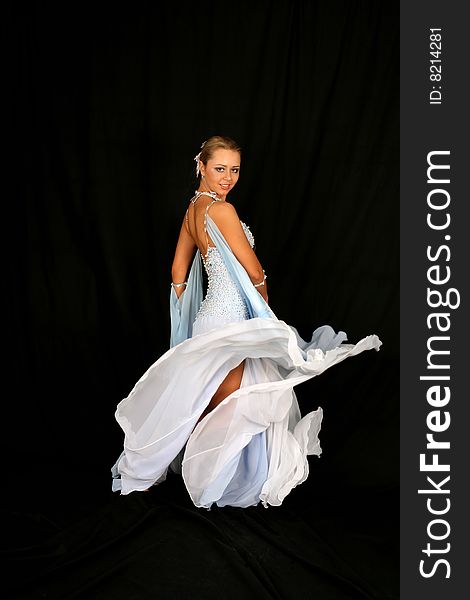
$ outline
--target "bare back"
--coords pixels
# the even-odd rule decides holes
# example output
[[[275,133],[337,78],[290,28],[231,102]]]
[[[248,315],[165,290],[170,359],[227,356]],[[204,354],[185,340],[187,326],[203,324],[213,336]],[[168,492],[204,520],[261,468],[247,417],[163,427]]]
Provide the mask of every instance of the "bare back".
[[[186,212],[186,226],[190,235],[203,256],[207,255],[209,246],[215,246],[207,232],[206,223],[206,216],[210,206],[218,202],[206,196],[200,196],[195,202],[191,201]]]

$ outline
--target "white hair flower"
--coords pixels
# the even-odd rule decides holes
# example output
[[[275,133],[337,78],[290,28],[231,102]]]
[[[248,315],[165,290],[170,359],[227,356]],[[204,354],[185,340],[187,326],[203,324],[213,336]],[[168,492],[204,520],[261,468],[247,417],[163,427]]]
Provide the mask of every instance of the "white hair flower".
[[[200,168],[199,165],[201,152],[199,152],[194,158],[194,159],[196,162],[196,176],[198,177],[200,172]],[[203,142],[201,146],[201,150],[203,148],[207,140]]]

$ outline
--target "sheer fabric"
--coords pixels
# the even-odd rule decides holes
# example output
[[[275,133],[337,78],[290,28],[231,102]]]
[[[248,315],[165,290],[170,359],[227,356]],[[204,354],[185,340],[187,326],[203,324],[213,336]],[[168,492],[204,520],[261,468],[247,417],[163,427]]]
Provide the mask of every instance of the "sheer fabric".
[[[370,349],[380,350],[381,342],[377,335],[369,335],[355,344],[345,344],[346,332],[336,332],[328,325],[319,326],[313,333],[310,341],[303,340],[295,327],[279,319],[253,285],[246,271],[236,258],[215,222],[207,214],[207,230],[230,275],[244,300],[249,318],[224,324],[216,320],[193,334],[193,325],[203,298],[202,259],[198,248],[192,263],[186,288],[179,299],[172,287],[170,293],[170,310],[171,326],[170,349],[157,360],[138,381],[129,395],[118,404],[115,416],[125,435],[123,451],[112,468],[113,490],[126,494],[164,482],[169,470],[182,476],[190,497],[196,506],[210,509],[212,504],[246,507],[258,504],[279,506],[290,491],[307,478],[309,471],[308,455],[321,456],[319,436],[323,413],[321,406],[302,417],[293,387],[349,357]],[[227,374],[245,359],[245,366],[240,388],[227,397],[195,426],[199,418]]]

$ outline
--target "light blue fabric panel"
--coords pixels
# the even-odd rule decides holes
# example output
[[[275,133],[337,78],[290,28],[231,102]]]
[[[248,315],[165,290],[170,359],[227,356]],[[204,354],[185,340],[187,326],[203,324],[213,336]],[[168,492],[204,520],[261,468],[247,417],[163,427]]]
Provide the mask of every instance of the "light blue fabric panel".
[[[179,299],[172,285],[170,291],[170,313],[171,325],[170,348],[178,344],[187,339],[192,337],[192,326],[195,318],[203,299],[202,270],[202,259],[198,249],[193,260],[186,288]]]
[[[217,500],[217,505],[222,507],[226,505],[244,507],[258,504],[262,489],[268,477],[269,467],[266,449],[266,430],[254,436],[247,445],[243,448],[238,457],[238,467],[234,476],[230,477],[226,470],[222,471],[221,478],[224,482],[225,487],[222,495]]]
[[[233,253],[229,245],[215,223],[208,213],[207,218],[207,230],[223,259],[228,271],[235,282],[247,305],[250,318],[256,317],[278,319],[264,299],[254,286],[245,269],[237,259]]]

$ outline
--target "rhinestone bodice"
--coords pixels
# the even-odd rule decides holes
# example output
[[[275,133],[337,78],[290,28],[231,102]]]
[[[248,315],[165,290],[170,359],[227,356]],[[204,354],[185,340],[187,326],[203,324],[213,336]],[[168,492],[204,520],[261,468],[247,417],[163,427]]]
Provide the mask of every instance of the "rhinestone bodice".
[[[208,280],[207,292],[196,316],[196,320],[205,317],[214,317],[219,318],[224,322],[236,321],[249,318],[248,312],[244,301],[235,283],[232,279],[216,246],[209,246],[205,257],[201,255]],[[240,221],[249,242],[252,248],[254,247],[254,237],[249,228],[244,222]]]

